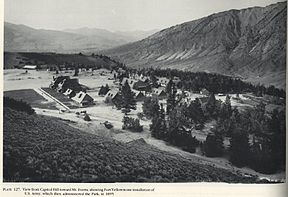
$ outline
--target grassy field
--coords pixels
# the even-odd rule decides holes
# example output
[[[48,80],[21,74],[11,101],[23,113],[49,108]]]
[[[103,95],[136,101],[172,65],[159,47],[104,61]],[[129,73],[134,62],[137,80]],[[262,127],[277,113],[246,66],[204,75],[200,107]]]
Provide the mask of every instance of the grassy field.
[[[25,89],[21,90],[4,91],[4,95],[5,96],[18,100],[26,101],[25,102],[30,104],[33,107],[44,109],[53,109],[57,110],[55,103],[49,102],[44,98],[32,89]]]
[[[110,139],[86,133],[69,126],[64,122],[56,119],[38,115],[29,115],[4,107],[3,156],[4,182],[8,181],[19,182],[204,182],[216,182],[241,183],[258,182],[257,177],[245,177],[220,168],[216,168],[210,165],[199,164],[191,160],[177,155],[162,151],[152,146],[146,144],[144,140],[138,140],[126,144]]]

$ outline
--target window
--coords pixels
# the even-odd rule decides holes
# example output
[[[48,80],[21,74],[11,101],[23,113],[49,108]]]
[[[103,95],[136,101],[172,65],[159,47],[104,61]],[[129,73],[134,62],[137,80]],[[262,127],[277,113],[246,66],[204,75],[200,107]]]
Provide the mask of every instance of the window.
[[[83,95],[81,94],[83,93],[79,94],[78,98],[79,98]]]

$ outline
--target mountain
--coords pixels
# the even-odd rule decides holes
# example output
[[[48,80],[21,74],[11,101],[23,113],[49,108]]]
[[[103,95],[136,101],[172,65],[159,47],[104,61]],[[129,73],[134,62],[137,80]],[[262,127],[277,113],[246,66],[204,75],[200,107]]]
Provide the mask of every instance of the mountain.
[[[114,47],[138,40],[145,37],[139,37],[131,36],[131,34],[119,33],[119,34],[111,32],[106,30],[100,29],[83,28],[77,29],[67,29],[63,31],[57,31],[40,29],[36,29],[23,25],[18,25],[6,22],[4,24],[4,36],[5,40],[4,45],[4,50],[11,52],[50,52],[67,53],[84,52],[97,51]]]
[[[231,10],[215,14],[196,20],[177,25],[160,31],[143,40],[128,44],[105,51],[102,53],[118,58],[129,66],[135,67],[175,68],[184,70],[212,72],[239,77],[245,80],[255,83],[261,83],[265,85],[274,85],[281,88],[285,88],[286,58],[286,28],[287,2],[282,2],[265,7],[256,7],[239,10]]]
[[[158,31],[159,30],[154,30],[142,31],[138,30],[134,31],[119,31],[113,32],[103,29],[92,28],[84,27],[85,28],[71,29],[65,29],[62,31],[66,32],[78,34],[88,36],[96,36],[101,37],[112,40],[116,38],[120,39],[128,43],[128,42],[132,42],[140,40],[145,38],[149,36]]]

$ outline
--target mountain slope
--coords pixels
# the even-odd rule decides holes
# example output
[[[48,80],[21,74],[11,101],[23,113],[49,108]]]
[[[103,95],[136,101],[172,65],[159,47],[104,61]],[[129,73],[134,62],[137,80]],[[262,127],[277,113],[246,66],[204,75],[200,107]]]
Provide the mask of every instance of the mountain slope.
[[[86,133],[69,126],[64,122],[55,118],[37,115],[28,115],[23,112],[16,111],[4,106],[3,153],[3,177],[4,181],[15,182],[192,182],[207,181],[205,182],[218,181],[231,183],[238,182],[242,183],[253,182],[257,182],[256,177],[249,178],[227,171],[229,170],[220,169],[207,165],[199,164],[183,157],[159,150],[142,142],[137,142],[126,144],[122,143],[106,138]]]
[[[23,25],[17,25],[10,23],[4,22],[4,36],[5,40],[4,45],[4,51],[15,52],[57,52],[62,53],[81,52],[79,51],[85,52],[96,51],[110,48],[125,44],[136,40],[144,37],[140,37],[135,38],[130,34],[125,35],[125,33],[113,33],[109,31],[100,29],[81,28],[79,29],[69,29],[62,31],[56,31],[40,29],[36,29]],[[142,32],[143,36],[146,34]]]
[[[144,67],[172,68],[183,69],[194,71],[201,71],[214,72],[222,74],[239,76],[249,81],[263,83],[267,85],[273,84],[279,87],[283,88],[285,84],[286,48],[286,18],[287,6],[286,2],[282,2],[265,7],[257,7],[240,10],[232,10],[211,15],[203,18],[178,25],[165,29],[143,40],[105,51],[104,53],[118,58],[129,66]],[[275,74],[281,78],[275,79],[267,76]]]

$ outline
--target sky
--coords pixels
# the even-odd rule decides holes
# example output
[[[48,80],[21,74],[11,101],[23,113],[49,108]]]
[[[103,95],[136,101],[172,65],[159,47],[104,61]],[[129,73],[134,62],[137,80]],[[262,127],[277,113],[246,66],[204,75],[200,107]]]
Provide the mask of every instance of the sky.
[[[146,30],[163,29],[178,24],[200,18],[215,13],[232,9],[239,9],[256,6],[264,6],[284,0],[4,0],[4,21],[18,24],[23,24],[34,28],[41,29],[63,30],[69,28],[80,28],[85,27],[106,29],[112,31],[123,31]]]

